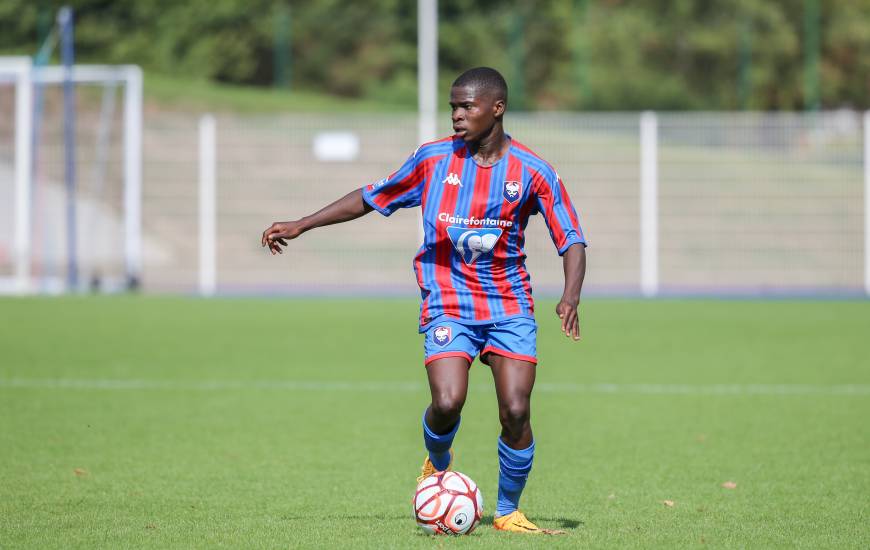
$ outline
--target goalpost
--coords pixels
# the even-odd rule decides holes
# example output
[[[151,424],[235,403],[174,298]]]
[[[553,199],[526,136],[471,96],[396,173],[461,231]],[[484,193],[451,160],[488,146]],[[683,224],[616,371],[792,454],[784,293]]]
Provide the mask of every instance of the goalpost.
[[[123,282],[119,285],[129,289],[136,288],[141,280],[142,254],[141,186],[142,178],[142,71],[138,66],[74,65],[68,70],[62,66],[34,66],[30,57],[0,57],[0,87],[11,86],[14,91],[14,122],[10,130],[14,137],[10,141],[13,152],[9,159],[14,184],[11,188],[13,225],[9,258],[13,266],[11,274],[0,273],[0,293],[32,294],[40,289],[32,270],[34,258],[34,203],[36,154],[40,143],[40,137],[34,124],[39,113],[34,91],[70,83],[76,86],[87,85],[100,85],[114,87],[122,86],[123,90],[121,177],[123,189],[121,210],[123,241]],[[100,120],[99,139],[107,141],[106,121]],[[96,151],[94,163],[106,162],[105,152]],[[95,179],[102,179],[102,167],[95,169]],[[61,290],[74,291],[79,289],[61,285]],[[76,196],[67,199],[75,202]]]
[[[11,284],[7,285],[12,292],[25,293],[29,290],[30,270],[30,194],[31,169],[32,95],[31,63],[30,58],[24,57],[6,58],[0,57],[0,85],[5,81],[13,83],[15,87],[13,161],[13,220],[11,257],[14,268],[14,275]]]

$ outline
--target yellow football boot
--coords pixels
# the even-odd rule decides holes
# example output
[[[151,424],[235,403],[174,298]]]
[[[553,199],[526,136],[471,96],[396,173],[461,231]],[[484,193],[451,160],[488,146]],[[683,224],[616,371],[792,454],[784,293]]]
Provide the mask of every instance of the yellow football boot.
[[[431,462],[427,453],[422,466],[421,471],[421,475],[417,477],[417,482],[418,484],[428,477],[434,474],[438,471]],[[450,456],[450,461],[446,470],[447,471],[452,471],[452,466],[454,454],[452,449],[449,450]]]
[[[512,532],[531,534],[547,534],[551,535],[564,534],[564,531],[540,528],[526,518],[524,514],[518,510],[506,515],[494,518],[493,523],[493,529]]]

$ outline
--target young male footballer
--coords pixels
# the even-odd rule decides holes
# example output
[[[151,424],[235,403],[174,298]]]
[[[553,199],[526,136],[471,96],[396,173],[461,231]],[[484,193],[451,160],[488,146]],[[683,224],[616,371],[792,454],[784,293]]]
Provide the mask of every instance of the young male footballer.
[[[536,326],[529,276],[524,264],[524,232],[530,216],[541,212],[564,265],[564,292],[556,308],[564,334],[579,341],[578,305],[586,267],[585,238],[563,183],[552,166],[503,131],[503,122],[508,96],[506,81],[495,69],[480,67],[463,72],[454,82],[449,93],[454,135],[421,145],[395,174],[351,193],[311,215],[298,220],[274,223],[262,233],[262,245],[279,254],[289,241],[314,228],[351,220],[376,210],[387,217],[399,208],[421,207],[425,237],[413,263],[422,298],[419,331],[425,335],[425,362],[432,398],[422,417],[423,440],[428,451],[419,480],[452,467],[452,442],[460,426],[460,414],[466,399],[470,366],[475,356],[492,369],[502,430],[497,442],[499,484],[494,529],[524,533],[557,533],[535,526],[517,507],[533,462],[535,447],[530,421],[530,398],[536,375]]]

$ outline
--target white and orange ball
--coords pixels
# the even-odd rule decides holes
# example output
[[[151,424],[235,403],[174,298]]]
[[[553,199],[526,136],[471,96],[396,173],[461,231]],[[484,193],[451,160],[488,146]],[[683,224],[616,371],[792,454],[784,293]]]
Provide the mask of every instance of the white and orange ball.
[[[458,472],[447,471],[434,474],[424,479],[418,484],[413,502],[417,524],[428,534],[462,535],[471,533],[480,521],[483,510],[483,501],[481,493],[475,482],[465,475]]]

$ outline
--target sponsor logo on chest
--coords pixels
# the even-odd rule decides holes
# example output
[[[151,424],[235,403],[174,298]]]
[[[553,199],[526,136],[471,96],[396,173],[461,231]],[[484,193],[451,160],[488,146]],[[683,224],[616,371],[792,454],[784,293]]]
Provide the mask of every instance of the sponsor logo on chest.
[[[449,184],[449,185],[462,187],[462,182],[457,174],[451,172],[447,176],[442,182],[442,184]]]
[[[450,239],[453,244],[456,251],[467,265],[473,264],[480,256],[491,253],[502,233],[502,229],[496,228],[486,228],[474,229],[466,227],[450,226],[446,228]]]

